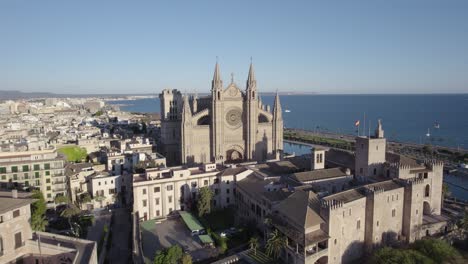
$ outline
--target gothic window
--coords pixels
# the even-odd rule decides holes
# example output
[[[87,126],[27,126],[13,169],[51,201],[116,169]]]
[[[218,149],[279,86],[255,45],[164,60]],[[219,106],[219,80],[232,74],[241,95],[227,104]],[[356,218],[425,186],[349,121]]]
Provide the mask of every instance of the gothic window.
[[[425,191],[425,197],[429,197],[430,195],[430,188],[429,183],[427,186],[426,184]]]
[[[263,114],[259,114],[258,119],[258,123],[268,123],[268,118],[264,115]]]

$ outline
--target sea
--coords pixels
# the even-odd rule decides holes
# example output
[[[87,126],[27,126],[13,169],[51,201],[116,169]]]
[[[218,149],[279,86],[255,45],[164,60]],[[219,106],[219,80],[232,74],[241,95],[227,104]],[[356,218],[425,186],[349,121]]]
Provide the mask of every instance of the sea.
[[[322,132],[332,132],[344,134],[364,134],[373,133],[379,119],[381,119],[386,138],[392,141],[444,146],[456,149],[468,149],[468,94],[434,94],[432,95],[281,95],[280,99],[283,111],[284,127],[289,128],[295,128],[311,130]],[[109,101],[110,104],[119,104],[122,111],[152,113],[160,112],[160,103],[158,98],[144,98],[146,99]],[[468,179],[451,176],[444,179],[455,183],[449,186],[453,195],[459,198],[468,200],[468,188]],[[285,143],[284,150],[289,153],[295,153],[299,155],[310,151],[309,147],[293,144]],[[260,97],[264,104],[273,106],[274,96],[270,95],[264,95]],[[358,120],[360,125],[356,128],[355,124]]]

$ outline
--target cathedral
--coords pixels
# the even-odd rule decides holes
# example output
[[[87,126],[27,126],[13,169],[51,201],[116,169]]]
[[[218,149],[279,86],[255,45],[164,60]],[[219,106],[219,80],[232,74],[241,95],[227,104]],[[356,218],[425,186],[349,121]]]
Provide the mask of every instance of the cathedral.
[[[263,104],[259,95],[253,66],[251,62],[245,89],[241,90],[235,83],[232,77],[230,84],[224,87],[220,74],[219,64],[216,63],[212,82],[210,95],[202,97],[183,95],[177,90],[164,89],[159,96],[161,104],[161,152],[164,153],[169,163],[175,164],[218,163],[233,163],[245,161],[264,161],[270,159],[279,159],[283,149],[283,123],[281,106],[278,93],[275,98],[273,109]]]

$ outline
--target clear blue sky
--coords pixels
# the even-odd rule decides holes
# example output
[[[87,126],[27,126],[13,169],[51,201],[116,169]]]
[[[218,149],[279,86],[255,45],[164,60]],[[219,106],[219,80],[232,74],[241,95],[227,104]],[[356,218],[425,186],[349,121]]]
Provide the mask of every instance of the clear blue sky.
[[[158,92],[165,87],[191,91],[209,91],[216,56],[218,56],[225,85],[229,82],[232,71],[237,84],[244,88],[251,55],[255,66],[259,89],[263,91],[311,91],[323,93],[445,93],[468,92],[468,0],[424,0],[314,1],[163,1],[55,1],[1,0],[0,5],[0,90],[43,91],[61,93],[107,93]]]

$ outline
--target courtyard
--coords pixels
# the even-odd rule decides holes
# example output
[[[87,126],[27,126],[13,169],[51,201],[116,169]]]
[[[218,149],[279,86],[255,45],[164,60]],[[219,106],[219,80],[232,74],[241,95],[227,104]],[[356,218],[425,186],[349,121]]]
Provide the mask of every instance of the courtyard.
[[[202,246],[197,236],[192,236],[191,233],[181,218],[177,217],[178,218],[168,219],[159,223],[154,220],[145,221],[141,223],[142,243],[142,247],[146,262],[152,261],[156,252],[177,244],[186,252],[192,256],[194,262],[197,261],[215,256],[219,253],[216,248],[206,248]]]

